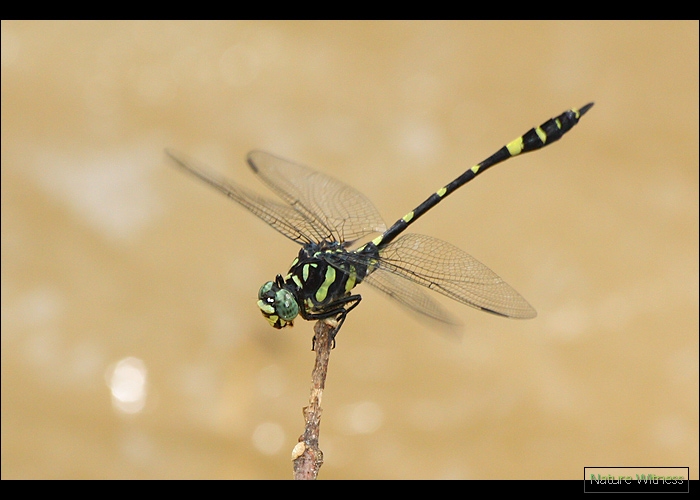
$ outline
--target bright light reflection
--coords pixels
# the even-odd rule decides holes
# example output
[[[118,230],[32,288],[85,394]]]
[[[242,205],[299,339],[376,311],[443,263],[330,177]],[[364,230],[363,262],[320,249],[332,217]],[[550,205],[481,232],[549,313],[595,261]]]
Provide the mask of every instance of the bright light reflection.
[[[269,422],[260,424],[253,433],[252,438],[253,443],[257,450],[267,455],[273,455],[279,452],[285,442],[286,436],[284,431],[279,424]]]
[[[113,407],[125,413],[133,414],[142,411],[145,405],[146,397],[147,370],[142,360],[132,357],[128,357],[118,362],[114,367],[111,373],[108,373],[108,385],[111,391]]]
[[[352,405],[349,405],[345,408],[348,427],[348,433],[357,434],[371,434],[380,428],[383,422],[384,417],[384,413],[381,407],[375,403],[370,401],[366,401]]]

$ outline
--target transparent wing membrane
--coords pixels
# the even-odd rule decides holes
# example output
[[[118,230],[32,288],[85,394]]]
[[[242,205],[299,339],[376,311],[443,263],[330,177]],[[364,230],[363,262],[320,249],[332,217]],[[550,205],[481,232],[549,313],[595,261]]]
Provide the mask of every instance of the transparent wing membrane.
[[[243,206],[282,234],[302,245],[311,241],[310,237],[316,230],[314,222],[306,219],[290,206],[264,197],[210,171],[205,167],[181,153],[169,149],[165,152],[181,167],[193,174]]]
[[[386,226],[376,209],[366,197],[351,187],[311,169],[276,157],[260,151],[251,152],[248,158],[252,169],[285,203],[266,198],[224,177],[214,173],[202,165],[183,154],[167,149],[167,154],[180,166],[206,182],[246,208],[282,234],[300,244],[324,241],[353,241],[368,234],[385,231]]]
[[[377,269],[397,275],[472,307],[504,316],[523,319],[536,317],[536,312],[523,297],[486,266],[462,250],[444,241],[428,236],[410,233],[400,237],[381,250]],[[365,280],[411,308],[413,300],[411,292],[399,293],[386,292],[384,285],[377,286],[372,274]],[[428,312],[420,311],[431,316]]]
[[[315,231],[315,241],[329,240],[350,242],[372,233],[386,231],[386,225],[375,207],[363,194],[351,187],[333,178],[302,165],[283,159],[262,151],[252,151],[248,156],[249,165],[267,186],[297,211],[306,219],[314,221]]]
[[[460,325],[460,322],[447,312],[435,301],[431,298],[418,286],[413,282],[406,279],[400,275],[394,274],[381,268],[379,268],[365,278],[364,282],[383,292],[413,312],[418,313],[440,322],[455,326]]]

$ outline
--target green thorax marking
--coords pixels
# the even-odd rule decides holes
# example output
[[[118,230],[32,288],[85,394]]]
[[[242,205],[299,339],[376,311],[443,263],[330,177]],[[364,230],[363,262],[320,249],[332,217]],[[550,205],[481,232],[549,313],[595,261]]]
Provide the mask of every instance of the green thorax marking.
[[[317,290],[315,295],[318,302],[323,302],[327,297],[330,286],[335,282],[336,276],[336,269],[329,265],[326,269],[325,277],[324,281],[321,285]]]

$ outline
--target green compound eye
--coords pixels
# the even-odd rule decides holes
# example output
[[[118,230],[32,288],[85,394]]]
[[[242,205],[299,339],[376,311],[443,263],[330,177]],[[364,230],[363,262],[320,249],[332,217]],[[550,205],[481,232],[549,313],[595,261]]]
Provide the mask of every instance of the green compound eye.
[[[275,297],[274,309],[281,319],[288,322],[293,320],[299,313],[299,307],[292,293],[286,289],[281,289],[276,292]]]
[[[265,317],[272,326],[279,329],[292,324],[292,320],[298,316],[299,312],[299,307],[294,296],[289,290],[280,287],[280,283],[268,281],[259,289],[257,304]]]
[[[269,281],[260,287],[258,294],[258,299],[261,300],[263,299],[266,293],[270,291],[274,283],[271,281]]]

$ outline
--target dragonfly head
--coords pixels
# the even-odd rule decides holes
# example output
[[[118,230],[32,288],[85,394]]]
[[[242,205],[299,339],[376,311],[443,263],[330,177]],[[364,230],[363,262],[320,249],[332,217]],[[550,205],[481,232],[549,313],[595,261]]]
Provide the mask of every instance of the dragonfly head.
[[[284,282],[282,276],[278,275],[275,281],[268,281],[259,289],[257,304],[263,315],[273,328],[280,329],[289,326],[293,326],[293,321],[299,313],[299,306],[294,296],[291,291],[284,287]]]

